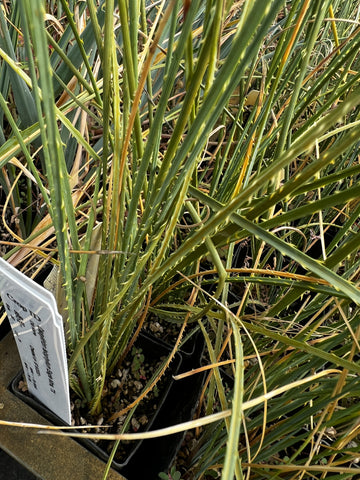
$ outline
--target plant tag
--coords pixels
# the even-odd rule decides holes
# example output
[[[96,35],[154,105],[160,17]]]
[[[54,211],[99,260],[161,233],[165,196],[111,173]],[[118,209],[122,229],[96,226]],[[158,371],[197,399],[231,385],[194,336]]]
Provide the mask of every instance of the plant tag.
[[[70,425],[71,421],[68,374],[63,322],[57,310],[55,299],[51,293],[6,262],[0,257],[0,294],[13,331],[21,359],[28,386],[29,392],[66,423]]]

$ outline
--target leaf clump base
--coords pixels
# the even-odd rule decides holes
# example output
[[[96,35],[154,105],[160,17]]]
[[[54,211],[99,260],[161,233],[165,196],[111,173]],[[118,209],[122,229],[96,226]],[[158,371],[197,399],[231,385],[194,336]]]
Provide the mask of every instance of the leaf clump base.
[[[96,433],[100,435],[106,433],[140,432],[146,430],[153,420],[162,404],[171,380],[171,369],[164,374],[149,392],[138,404],[135,408],[129,410],[128,406],[136,401],[154,375],[161,367],[166,359],[165,355],[156,358],[143,352],[141,346],[135,343],[131,351],[113,374],[107,377],[102,394],[102,412],[97,415],[91,415],[86,401],[82,400],[72,391],[70,393],[72,426],[79,426],[80,433]],[[114,456],[114,461],[119,464],[124,463],[131,452],[137,445],[139,441],[121,441]],[[97,453],[101,449],[100,456],[110,455],[115,441],[104,440],[96,439],[86,440],[86,444]],[[31,396],[27,391],[26,381],[22,378],[17,385],[18,390],[27,395]],[[113,420],[108,420],[123,410],[127,411]],[[97,425],[97,429],[85,427]],[[95,444],[93,448],[90,443]],[[49,415],[51,420],[51,411]]]

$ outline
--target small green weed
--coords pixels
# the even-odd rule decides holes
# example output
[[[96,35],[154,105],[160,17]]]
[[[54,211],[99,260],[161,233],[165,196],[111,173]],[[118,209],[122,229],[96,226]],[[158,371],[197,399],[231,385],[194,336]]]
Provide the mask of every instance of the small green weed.
[[[181,480],[181,473],[176,470],[175,466],[174,466],[170,469],[172,470],[168,473],[164,473],[164,472],[159,473],[159,478],[163,480]]]
[[[132,373],[137,379],[144,378],[145,378],[144,365],[145,358],[141,348],[132,347],[132,353],[131,351],[133,358],[131,368]]]

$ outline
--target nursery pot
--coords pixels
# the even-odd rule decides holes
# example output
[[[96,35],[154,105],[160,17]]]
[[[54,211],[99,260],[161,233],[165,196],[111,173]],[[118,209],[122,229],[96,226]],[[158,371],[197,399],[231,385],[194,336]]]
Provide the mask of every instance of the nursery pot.
[[[178,371],[182,361],[181,357],[177,352],[167,370],[165,380],[159,389],[159,393],[150,406],[147,413],[148,417],[148,422],[146,425],[146,430],[152,429],[157,417],[161,413],[164,404],[174,382],[173,377]],[[140,454],[143,441],[133,441],[127,448],[126,456],[122,456],[121,461],[115,459],[112,463],[112,468],[125,474],[129,480],[136,479],[138,474],[139,464],[144,467],[144,457]],[[160,357],[167,357],[171,350],[169,347],[151,336],[141,334],[135,343],[136,349],[140,349],[145,358],[144,363],[150,364],[157,363]],[[19,381],[23,379],[23,373],[21,370],[11,383],[11,390],[26,403],[39,412],[45,418],[53,424],[60,425],[65,424],[47,408],[27,392],[23,393],[18,387]],[[100,445],[87,438],[77,438],[76,440],[105,462],[108,462],[109,457],[106,448],[109,444],[108,440]],[[157,466],[157,450],[153,445],[156,439],[147,442],[146,451],[151,461]],[[152,404],[156,405],[156,411],[152,410]]]
[[[29,470],[45,479],[68,478],[64,468],[58,465],[55,466],[61,476],[54,476],[53,471],[50,476],[45,476],[41,466],[42,462],[38,464],[35,453],[51,451],[50,457],[44,460],[45,472],[49,471],[48,466],[58,459],[65,459],[68,466],[70,457],[67,453],[54,451],[62,444],[72,452],[79,451],[74,457],[74,465],[69,467],[69,472],[83,464],[80,453],[90,457],[93,461],[85,460],[89,469],[93,462],[96,475],[85,470],[82,476],[72,478],[102,478],[101,471],[105,466],[104,462],[108,461],[108,454],[92,441],[84,438],[80,443],[68,437],[55,437],[47,435],[38,435],[36,430],[3,426],[0,430],[0,447],[7,451]],[[28,423],[61,425],[61,421],[39,402],[31,396],[16,391],[16,386],[22,373],[18,371],[21,366],[11,333],[1,344],[0,355],[3,374],[0,401],[4,406],[2,419]],[[113,470],[108,478],[124,478],[119,474],[115,477],[117,470],[129,480],[134,480],[138,478],[157,479],[159,471],[167,471],[180,447],[184,434],[176,434],[166,437],[136,442],[133,449],[122,463],[116,461],[112,463]],[[202,383],[202,375],[192,377],[175,382],[171,379],[165,386],[159,399],[156,413],[146,428],[154,430],[191,419],[196,405]],[[171,365],[171,376],[190,367],[195,368],[199,365],[203,344],[198,340],[191,363],[189,357],[183,365],[181,355],[177,353]],[[147,336],[142,336],[140,346],[147,355],[151,353],[157,356],[169,353],[169,347]],[[9,429],[13,431],[12,435],[18,439],[18,449],[12,447],[13,441],[5,431]],[[9,408],[13,402],[16,406],[15,412],[9,411],[9,416],[6,414],[4,397]],[[24,439],[30,435],[37,441],[26,442],[26,450],[23,446]],[[44,447],[38,446],[38,440],[42,441]],[[55,444],[49,448],[48,444]]]
[[[92,441],[85,439],[81,444],[72,438],[37,434],[38,429],[30,429],[2,426],[0,430],[0,447],[6,451],[29,470],[45,480],[53,480],[69,478],[80,479],[97,479],[102,477],[108,454]],[[1,379],[0,402],[2,419],[18,422],[42,424],[61,424],[58,418],[36,400],[30,397],[15,393],[8,388],[11,384],[15,385],[19,382],[15,380],[18,375],[21,365],[13,337],[10,333],[0,344]],[[137,442],[125,461],[121,463],[114,461],[108,478],[135,480],[139,478],[158,479],[158,472],[167,471],[180,447],[184,434],[176,434],[166,437]],[[190,420],[195,409],[204,376],[197,375],[176,382],[172,381],[166,386],[156,414],[146,427],[151,430]],[[191,360],[188,358],[183,367],[181,355],[177,354],[172,364],[172,374],[199,366],[203,345],[199,338]],[[144,351],[151,351],[159,355],[168,353],[168,348],[161,343],[145,337]]]

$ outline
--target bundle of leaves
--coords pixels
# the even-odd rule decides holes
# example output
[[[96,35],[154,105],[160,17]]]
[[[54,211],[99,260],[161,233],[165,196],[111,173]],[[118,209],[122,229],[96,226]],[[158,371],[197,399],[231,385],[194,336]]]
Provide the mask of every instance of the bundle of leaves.
[[[212,367],[199,410],[210,424],[194,442],[185,462],[188,478],[296,478],[352,478],[358,472],[359,410],[357,399],[359,386],[359,225],[359,53],[360,37],[358,2],[294,0],[186,1],[111,0],[79,2],[26,0],[6,3],[0,11],[1,82],[0,178],[6,197],[3,219],[15,217],[14,225],[4,224],[17,246],[6,255],[12,264],[42,268],[47,261],[58,265],[56,294],[66,325],[72,387],[93,413],[102,411],[101,397],[105,382],[134,341],[144,322],[175,323],[179,331],[173,354],[184,333],[200,330],[206,342],[206,360]],[[227,393],[218,362],[226,364],[232,393]]]

